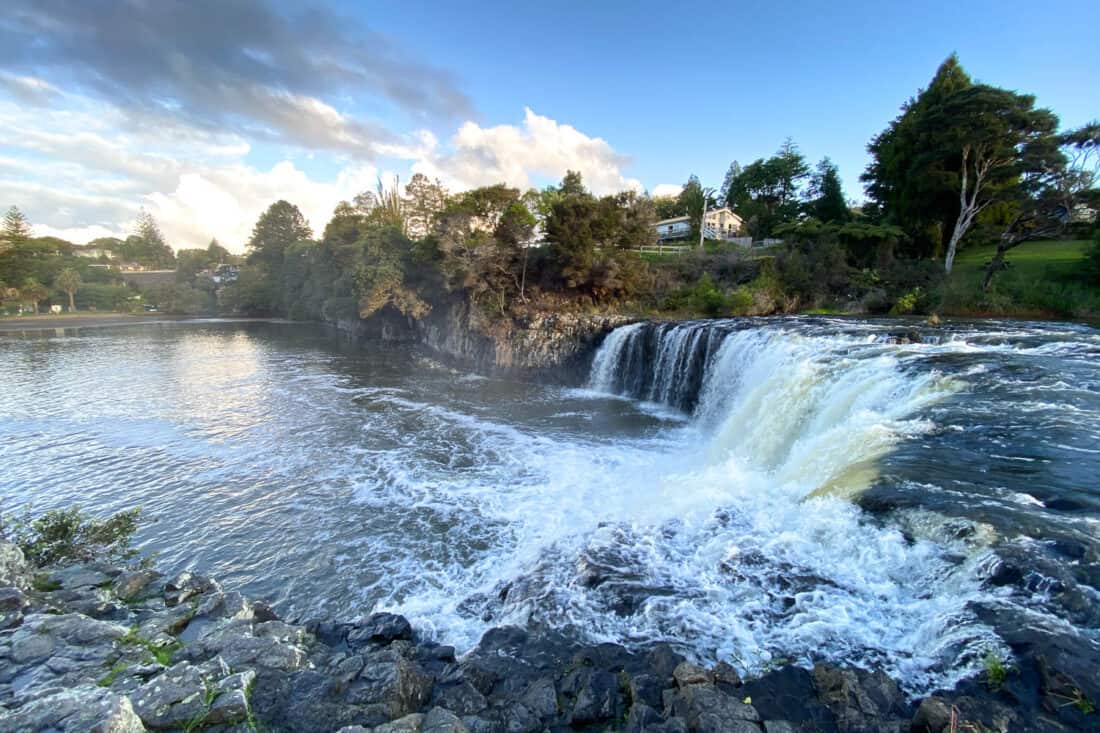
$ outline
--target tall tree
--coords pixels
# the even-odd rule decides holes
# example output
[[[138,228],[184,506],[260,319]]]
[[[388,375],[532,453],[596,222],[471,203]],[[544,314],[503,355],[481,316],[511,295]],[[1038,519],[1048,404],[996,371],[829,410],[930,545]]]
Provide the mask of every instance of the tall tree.
[[[807,210],[810,215],[822,222],[845,223],[851,219],[851,213],[845,199],[837,166],[827,157],[819,162],[814,173],[811,178],[809,193],[812,199],[808,202]]]
[[[3,226],[0,232],[0,253],[19,246],[29,240],[32,234],[31,226],[25,215],[14,205],[9,208],[4,218]]]
[[[582,176],[579,171],[567,170],[562,180],[559,190],[563,196],[578,195],[583,195],[588,192],[584,185]]]
[[[765,238],[771,235],[776,226],[795,221],[800,213],[802,184],[809,175],[809,169],[796,145],[788,138],[773,157],[766,159],[759,159],[742,169],[739,175],[730,180],[725,193],[725,203],[736,211],[743,219],[752,236],[756,238]]]
[[[432,181],[422,173],[415,173],[405,187],[405,198],[404,203],[406,226],[409,236],[415,238],[425,237],[431,232],[436,218],[446,205],[448,193],[439,180]]]
[[[954,54],[941,64],[928,86],[904,104],[900,115],[870,142],[868,149],[872,159],[862,176],[866,192],[884,214],[887,223],[901,226],[910,236],[914,255],[927,257],[942,251],[958,214],[959,194],[941,172],[961,170],[961,148],[956,148],[945,156],[942,150],[931,151],[925,138],[927,115],[956,93],[974,85]]]
[[[259,218],[253,229],[252,235],[248,243],[248,263],[261,271],[261,277],[257,280],[265,287],[256,289],[252,300],[268,300],[267,305],[259,310],[285,313],[287,309],[286,294],[283,288],[283,270],[287,251],[298,242],[312,238],[312,231],[305,218],[296,206],[284,200],[280,200],[271,205]]]
[[[1026,178],[1061,163],[1063,156],[1058,150],[1055,137],[1058,121],[1052,111],[1034,108],[1035,97],[980,84],[976,84],[953,93],[940,102],[929,107],[917,125],[926,146],[922,168],[958,195],[957,210],[946,245],[945,270],[950,273],[959,244],[981,212],[994,203],[1012,199]]]
[[[225,247],[221,246],[216,238],[212,238],[206,249],[208,260],[211,264],[221,264],[226,262],[230,256],[229,252]]]
[[[312,231],[301,211],[294,205],[284,200],[279,200],[270,206],[259,218],[253,229],[252,235],[248,243],[250,262],[266,265],[274,271],[281,270],[285,251],[295,242],[312,237]]]
[[[69,296],[69,312],[75,312],[75,294],[83,283],[80,275],[74,268],[66,268],[59,273],[55,279],[55,285]]]

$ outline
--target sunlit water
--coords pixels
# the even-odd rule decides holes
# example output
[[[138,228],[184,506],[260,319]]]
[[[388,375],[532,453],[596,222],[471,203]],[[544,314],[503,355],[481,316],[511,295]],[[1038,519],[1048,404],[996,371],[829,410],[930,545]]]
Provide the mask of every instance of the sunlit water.
[[[987,609],[1027,614],[1028,623],[1079,639],[1084,653],[1097,654],[1100,510],[1100,333],[1075,326],[996,323],[921,329],[921,343],[898,342],[911,327],[899,323],[809,320],[622,328],[607,339],[582,389],[528,384],[461,373],[402,348],[351,347],[317,326],[270,323],[182,323],[0,335],[0,497],[8,510],[28,501],[37,510],[77,503],[101,513],[141,504],[151,519],[139,540],[169,570],[189,568],[216,575],[226,585],[269,600],[290,617],[350,619],[382,608],[403,612],[423,631],[465,650],[489,627],[511,622],[571,627],[579,637],[636,644],[667,638],[705,662],[724,658],[749,671],[781,659],[881,663],[918,691],[962,676],[1001,643]],[[1029,575],[1015,584],[990,581],[1005,558],[1024,567]]]

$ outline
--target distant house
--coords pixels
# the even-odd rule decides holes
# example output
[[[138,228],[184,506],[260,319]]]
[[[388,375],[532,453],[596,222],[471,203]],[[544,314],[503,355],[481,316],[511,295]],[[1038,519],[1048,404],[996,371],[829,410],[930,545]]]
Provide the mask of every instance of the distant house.
[[[218,265],[214,270],[211,279],[217,284],[223,284],[235,282],[239,279],[240,269],[237,265],[223,263]]]
[[[664,241],[687,238],[691,233],[690,217],[686,216],[682,216],[663,220],[656,222],[655,225],[659,241]]]
[[[78,257],[93,259],[99,259],[104,257],[111,258],[113,253],[109,250],[99,247],[85,245],[80,247],[79,245],[72,248],[72,254]]]
[[[706,238],[728,240],[738,237],[743,223],[742,218],[727,207],[707,211],[705,217],[705,229],[704,234]]]
[[[706,239],[725,240],[737,239],[743,223],[741,217],[727,207],[707,211],[704,220],[704,235]],[[691,228],[690,217],[682,216],[659,221],[654,224],[659,241],[667,241],[679,239],[685,239],[691,236]]]

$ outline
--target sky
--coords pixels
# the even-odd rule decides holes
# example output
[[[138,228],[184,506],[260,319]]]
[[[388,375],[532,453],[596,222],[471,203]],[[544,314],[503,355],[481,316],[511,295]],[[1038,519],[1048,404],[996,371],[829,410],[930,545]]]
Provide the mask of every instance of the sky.
[[[676,192],[692,173],[708,186],[719,186],[729,165],[769,156],[790,136],[812,164],[828,155],[839,167],[848,197],[860,201],[867,142],[888,124],[952,51],[976,80],[1032,94],[1071,128],[1100,117],[1100,54],[1095,39],[1100,4],[1087,0],[1041,5],[1017,0],[934,2],[636,2],[478,3],[239,0],[7,0],[0,21],[0,207],[19,206],[39,233],[82,243],[99,236],[126,236],[142,207],[155,217],[174,248],[204,247],[213,237],[233,251],[242,252],[258,215],[278,198],[297,204],[319,234],[337,203],[396,176],[403,183],[417,171],[441,180],[452,191],[500,182],[519,187],[547,185],[574,168],[598,194],[633,188],[657,195]]]

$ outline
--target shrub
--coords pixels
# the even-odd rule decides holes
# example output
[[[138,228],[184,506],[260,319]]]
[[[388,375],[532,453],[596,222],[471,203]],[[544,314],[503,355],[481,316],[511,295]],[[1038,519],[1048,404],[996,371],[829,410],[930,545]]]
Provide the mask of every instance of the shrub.
[[[19,546],[29,563],[40,567],[61,563],[90,561],[123,562],[133,559],[137,553],[130,545],[141,516],[140,507],[118,513],[106,519],[100,519],[84,513],[78,505],[68,509],[52,510],[33,520],[29,515],[14,518],[0,517],[0,538]]]

